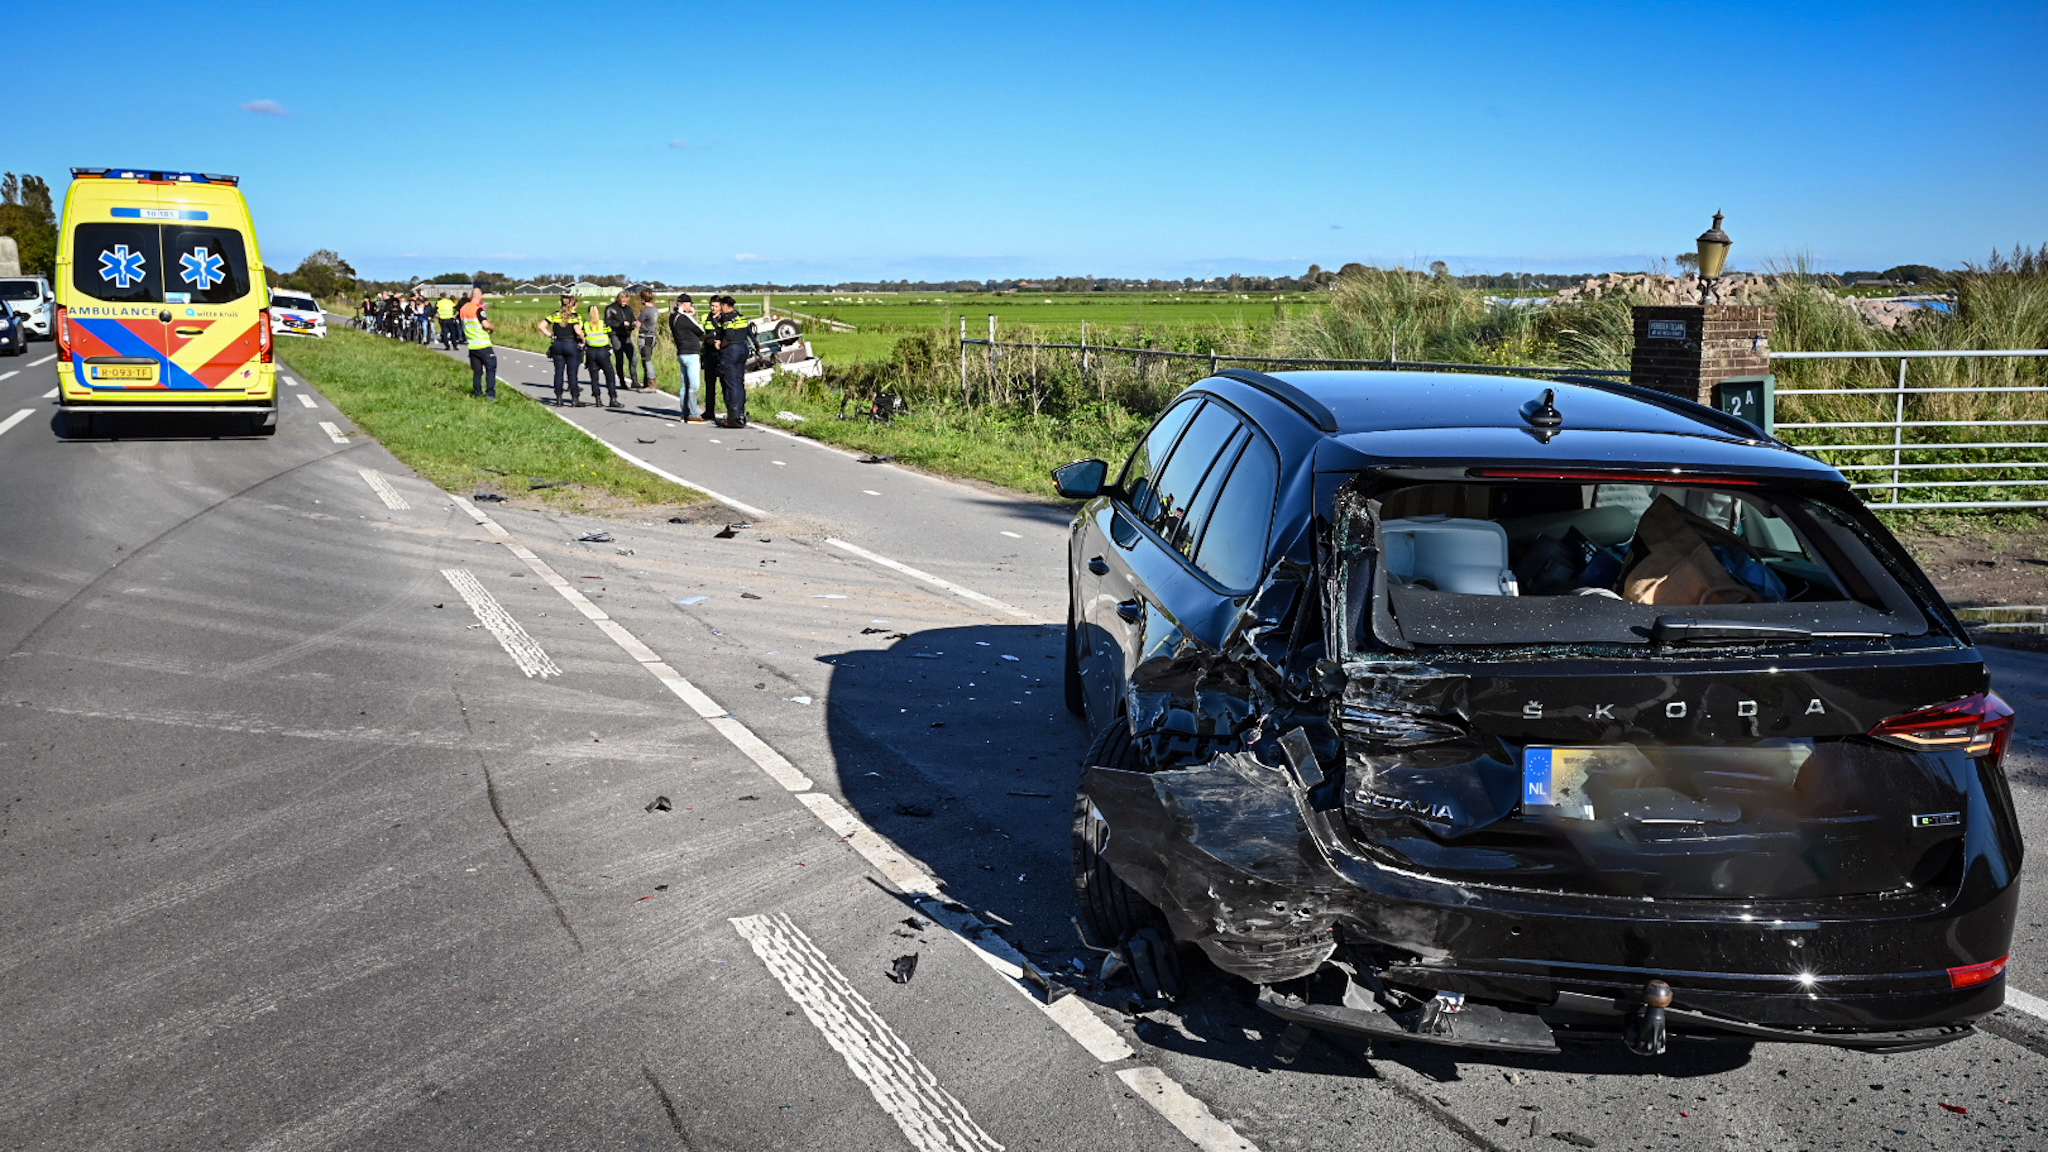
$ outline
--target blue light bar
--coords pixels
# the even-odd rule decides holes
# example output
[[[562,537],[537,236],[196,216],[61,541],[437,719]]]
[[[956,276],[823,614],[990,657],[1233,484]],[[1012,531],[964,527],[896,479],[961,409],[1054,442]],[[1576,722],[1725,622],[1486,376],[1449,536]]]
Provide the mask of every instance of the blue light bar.
[[[220,174],[208,174],[162,170],[94,167],[95,168],[75,167],[70,170],[74,178],[130,179],[179,183],[238,185],[238,177]]]

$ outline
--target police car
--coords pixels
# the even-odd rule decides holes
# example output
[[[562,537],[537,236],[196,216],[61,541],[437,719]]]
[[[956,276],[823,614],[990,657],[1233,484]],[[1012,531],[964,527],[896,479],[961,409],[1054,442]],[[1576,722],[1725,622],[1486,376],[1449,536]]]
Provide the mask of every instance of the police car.
[[[325,338],[327,334],[327,323],[323,308],[316,299],[306,294],[280,290],[271,290],[271,315],[274,334]]]

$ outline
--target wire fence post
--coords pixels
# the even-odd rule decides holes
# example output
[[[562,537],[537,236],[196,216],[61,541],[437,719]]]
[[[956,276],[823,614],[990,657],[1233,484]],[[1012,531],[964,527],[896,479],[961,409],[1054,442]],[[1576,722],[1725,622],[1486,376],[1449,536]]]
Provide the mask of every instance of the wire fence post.
[[[1209,354],[1209,375],[1213,377],[1218,374],[1219,364],[1218,356],[1212,349]]]
[[[997,322],[995,314],[990,313],[987,318],[988,322],[987,331],[986,365],[988,374],[988,393],[992,403],[1000,401],[1000,392],[997,386],[995,363],[996,349]]]
[[[971,395],[968,390],[966,320],[964,314],[960,318],[959,345],[959,376],[963,399],[963,405],[971,405]]]
[[[1907,359],[1900,358],[1897,377],[1894,428],[1894,443],[1891,500],[1898,503],[1904,495],[1899,487],[1906,395]]]

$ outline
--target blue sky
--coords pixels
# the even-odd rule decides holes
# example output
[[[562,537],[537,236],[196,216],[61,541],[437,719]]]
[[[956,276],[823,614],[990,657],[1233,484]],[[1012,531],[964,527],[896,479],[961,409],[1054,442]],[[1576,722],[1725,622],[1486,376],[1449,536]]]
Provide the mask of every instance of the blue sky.
[[[1456,271],[1634,269],[1686,249],[1719,207],[1742,267],[1804,254],[1826,269],[1980,261],[1995,247],[2048,242],[2048,6],[1884,3],[1612,4],[814,4],[689,4],[17,5],[10,14],[13,129],[0,144],[0,168],[40,173],[61,189],[70,165],[146,165],[241,175],[270,265],[289,269],[312,248],[332,247],[378,278],[468,270],[627,272],[681,282],[1300,273],[1308,264],[1448,262]]]

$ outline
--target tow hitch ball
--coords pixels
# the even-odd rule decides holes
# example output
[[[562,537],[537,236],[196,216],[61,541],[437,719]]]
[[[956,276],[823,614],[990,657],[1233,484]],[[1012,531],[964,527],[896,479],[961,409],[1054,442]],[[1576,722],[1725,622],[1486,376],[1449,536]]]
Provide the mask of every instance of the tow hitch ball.
[[[1642,995],[1643,1003],[1628,1016],[1623,1033],[1624,1044],[1633,1053],[1643,1056],[1662,1055],[1667,1049],[1666,1010],[1672,1002],[1673,994],[1669,984],[1661,980],[1650,980],[1644,987]]]

